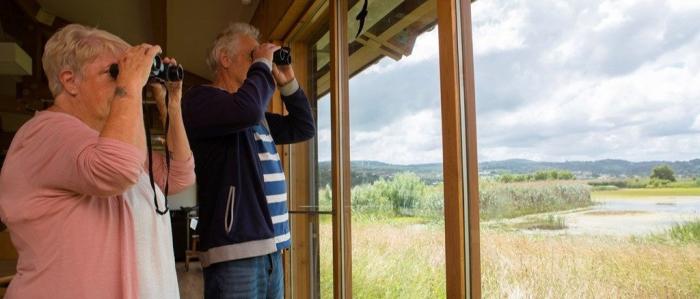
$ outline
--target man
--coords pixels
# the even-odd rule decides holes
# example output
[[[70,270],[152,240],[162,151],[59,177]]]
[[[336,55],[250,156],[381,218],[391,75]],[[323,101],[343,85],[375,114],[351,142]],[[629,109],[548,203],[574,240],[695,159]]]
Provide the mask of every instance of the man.
[[[230,25],[215,39],[207,61],[215,76],[214,84],[195,87],[188,91],[183,97],[183,114],[186,128],[195,155],[199,205],[200,258],[204,268],[205,298],[284,298],[281,251],[290,246],[285,176],[274,145],[299,142],[312,138],[316,132],[308,100],[296,81],[292,67],[272,65],[273,52],[280,47],[269,43],[257,44],[258,30],[247,24],[235,23]],[[265,112],[277,84],[289,114],[285,116]]]

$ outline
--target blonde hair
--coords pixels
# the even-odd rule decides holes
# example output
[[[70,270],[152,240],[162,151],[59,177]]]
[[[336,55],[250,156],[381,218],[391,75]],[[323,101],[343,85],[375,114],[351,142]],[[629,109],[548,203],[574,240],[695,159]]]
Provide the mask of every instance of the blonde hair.
[[[242,36],[249,36],[257,40],[259,36],[259,30],[250,24],[244,23],[230,23],[225,29],[218,34],[210,48],[206,61],[207,64],[211,70],[215,72],[219,66],[219,56],[224,50],[228,54],[236,54],[238,51],[238,44],[237,39]]]
[[[52,35],[45,45],[42,60],[43,68],[48,80],[50,90],[54,97],[58,95],[62,92],[63,88],[59,78],[60,73],[65,70],[69,70],[81,75],[83,67],[94,60],[102,53],[109,51],[110,53],[117,54],[127,49],[130,45],[120,38],[108,32],[96,28],[88,27],[77,24],[71,24],[62,28]]]

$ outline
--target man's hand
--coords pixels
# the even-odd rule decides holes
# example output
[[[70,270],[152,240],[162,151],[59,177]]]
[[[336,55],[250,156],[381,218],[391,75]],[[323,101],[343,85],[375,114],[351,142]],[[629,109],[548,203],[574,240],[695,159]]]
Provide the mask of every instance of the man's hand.
[[[270,43],[263,43],[253,50],[252,57],[253,61],[262,58],[269,60],[271,62],[273,58],[273,53],[281,47]]]
[[[295,77],[293,69],[291,65],[287,65],[281,66],[273,65],[272,69],[272,73],[274,78],[276,82],[279,87],[283,86],[295,79]]]

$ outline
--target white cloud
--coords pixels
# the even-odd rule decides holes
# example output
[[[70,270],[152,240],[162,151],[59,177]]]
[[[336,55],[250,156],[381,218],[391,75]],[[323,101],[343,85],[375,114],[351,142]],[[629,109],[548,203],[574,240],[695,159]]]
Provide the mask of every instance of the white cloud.
[[[696,11],[700,10],[700,1],[688,0],[667,0],[667,2],[674,12],[683,12]]]
[[[486,161],[519,158],[556,161],[616,158],[632,160],[687,160],[700,157],[700,38],[700,1],[631,1],[574,1],[547,0],[537,1],[491,0],[472,3],[477,91],[477,117],[479,158]],[[351,159],[356,160],[375,160],[401,164],[442,162],[438,84],[428,79],[437,77],[437,29],[418,37],[413,55],[396,62],[385,58],[351,80]],[[330,159],[329,100],[320,100],[319,105],[319,160]]]
[[[381,161],[396,164],[413,164],[442,162],[441,131],[440,113],[438,109],[421,110],[402,118],[396,119],[382,127],[375,130],[361,131],[351,130],[350,137],[351,151],[350,155],[352,160],[366,160]],[[325,161],[331,159],[330,144],[330,129],[321,129],[318,134],[319,146],[319,161]]]
[[[523,49],[516,55],[485,55],[476,57],[477,90],[481,113],[477,114],[479,133],[479,155],[481,159],[492,160],[523,158],[553,161],[612,158],[639,160],[661,159],[678,160],[697,158],[700,154],[697,150],[700,138],[695,132],[700,126],[700,65],[697,51],[700,47],[700,37],[696,26],[680,26],[672,10],[664,8],[669,4],[647,1],[604,1],[600,3],[587,2],[593,9],[580,9],[573,19],[556,24],[545,15],[531,16],[528,20],[539,20],[564,32],[550,37],[531,35],[526,42],[530,47]],[[506,94],[515,106],[492,105],[494,93],[487,91],[503,89],[505,85],[514,91]],[[622,52],[618,47],[618,36],[638,36],[625,42],[632,42]],[[522,32],[537,32],[545,29],[532,22],[523,25]],[[616,64],[628,64],[623,71],[600,71],[617,68]],[[492,1],[489,5],[509,6],[508,1]],[[651,11],[657,13],[657,18],[646,18]],[[571,4],[580,6],[581,1]],[[527,67],[522,64],[529,60]]]
[[[692,130],[700,131],[700,115],[698,115],[695,119],[691,127]]]
[[[442,162],[441,131],[440,113],[439,109],[417,111],[415,114],[398,119],[375,131],[366,131],[350,132],[351,138],[351,160],[375,160],[398,164],[409,164]]]
[[[475,55],[486,55],[495,52],[511,50],[521,48],[525,46],[525,40],[521,32],[529,11],[522,6],[508,5],[499,6],[495,1],[484,1],[478,5],[472,5],[473,10],[472,14],[474,27],[473,34]]]
[[[598,7],[598,14],[602,17],[600,22],[593,27],[593,31],[600,31],[610,29],[618,26],[630,20],[630,18],[626,13],[630,8],[634,6],[635,2],[639,2],[639,0],[616,0],[612,1],[608,0],[602,2]]]

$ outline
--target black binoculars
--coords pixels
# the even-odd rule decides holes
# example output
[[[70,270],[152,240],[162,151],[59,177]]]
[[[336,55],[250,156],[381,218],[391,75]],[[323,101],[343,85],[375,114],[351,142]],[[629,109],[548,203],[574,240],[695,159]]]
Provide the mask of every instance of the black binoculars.
[[[290,65],[292,61],[291,56],[290,48],[288,47],[281,47],[280,49],[276,50],[273,54],[273,63],[280,66],[285,65]]]
[[[183,80],[184,74],[184,70],[181,65],[171,64],[164,64],[159,56],[155,56],[152,63],[151,70],[149,76],[149,80],[162,81],[160,82],[169,81],[179,81]],[[111,64],[109,70],[110,75],[115,79],[116,79],[119,73],[119,69],[118,64]]]

